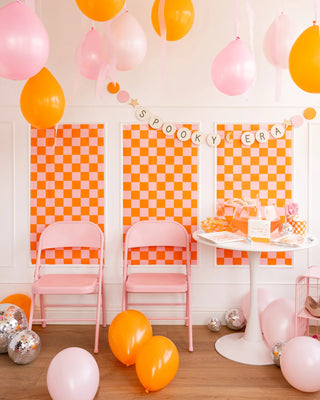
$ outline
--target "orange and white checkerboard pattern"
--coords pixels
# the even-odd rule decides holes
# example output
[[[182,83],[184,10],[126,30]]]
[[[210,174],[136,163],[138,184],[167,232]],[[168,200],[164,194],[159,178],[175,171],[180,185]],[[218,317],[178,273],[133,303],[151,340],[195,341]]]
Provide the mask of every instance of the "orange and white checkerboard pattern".
[[[103,231],[104,225],[104,126],[100,124],[92,124],[70,125],[64,124],[51,129],[31,129],[31,165],[30,188],[30,243],[32,263],[35,263],[37,244],[41,233],[48,224],[63,220],[88,220],[99,225]],[[71,250],[46,251],[44,262],[48,264],[76,264],[84,263],[98,264],[97,250]]]
[[[260,129],[270,130],[273,125],[263,124],[218,124],[217,131],[221,138],[221,143],[217,149],[217,200],[225,200],[233,198],[248,198],[255,199],[259,197],[262,205],[267,205],[268,200],[277,206],[284,223],[285,217],[285,206],[292,198],[292,153],[292,130],[290,126],[286,129],[285,135],[281,138],[275,139],[270,135],[269,140],[264,143],[255,142],[250,146],[244,146],[240,139],[242,134],[249,131],[254,133]],[[246,253],[227,250],[217,249],[217,265],[248,265]],[[292,253],[274,253],[262,254],[260,264],[265,265],[292,265]],[[226,136],[229,132],[233,132],[227,137],[233,140],[226,140]]]
[[[293,216],[287,216],[287,222],[291,224],[293,228],[294,233],[298,235],[305,236],[307,227],[307,222],[305,219],[295,215]]]
[[[198,152],[198,148],[189,140],[183,142],[174,137],[165,136],[161,130],[155,130],[146,125],[134,125],[123,125],[123,234],[133,223],[146,219],[165,219],[174,220],[182,224],[190,234],[197,229]],[[156,249],[151,248],[141,252],[131,251],[131,264],[181,264],[181,253],[160,247]],[[191,263],[195,263],[197,259],[197,243],[192,239],[191,244]],[[192,131],[198,130],[197,125],[183,124]],[[178,130],[183,125],[177,125]]]

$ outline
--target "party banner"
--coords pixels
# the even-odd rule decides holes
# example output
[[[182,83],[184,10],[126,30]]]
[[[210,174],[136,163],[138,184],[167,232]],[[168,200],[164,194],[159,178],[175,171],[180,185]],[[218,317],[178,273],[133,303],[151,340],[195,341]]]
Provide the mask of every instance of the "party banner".
[[[287,127],[283,136],[275,139],[271,134],[267,141],[260,143],[255,140],[252,145],[245,146],[240,139],[245,132],[251,132],[255,133],[260,130],[269,132],[274,125],[262,124],[218,124],[217,131],[221,138],[221,142],[217,149],[217,200],[222,202],[229,199],[259,199],[262,205],[273,204],[277,207],[283,222],[285,215],[285,205],[292,200],[292,176],[293,170],[292,163],[293,149],[292,144],[293,138],[291,126]],[[217,265],[248,265],[248,260],[245,252],[217,249]],[[292,265],[292,253],[276,252],[272,253],[262,253],[260,264],[265,265]]]
[[[183,225],[190,234],[197,229],[197,201],[198,179],[198,147],[190,140],[182,141],[173,136],[165,136],[162,130],[153,129],[146,125],[134,125],[123,125],[123,233],[125,234],[129,227],[137,221],[149,219],[153,220],[160,219],[175,220]],[[131,251],[131,264],[181,264],[181,256],[180,252],[163,248],[151,249],[141,252]],[[192,239],[191,246],[191,260],[194,265],[197,259],[197,243]],[[182,124],[193,132],[198,129],[197,125]],[[177,130],[183,126],[176,124]]]
[[[50,129],[31,129],[31,164],[30,187],[30,238],[31,260],[35,264],[37,245],[40,235],[46,226],[54,222],[65,220],[70,221],[88,220],[99,225],[103,231],[104,225],[104,125],[98,124],[65,125]],[[53,263],[70,264],[89,263],[96,264],[98,260],[97,250],[71,250],[46,251],[44,262],[49,264]]]

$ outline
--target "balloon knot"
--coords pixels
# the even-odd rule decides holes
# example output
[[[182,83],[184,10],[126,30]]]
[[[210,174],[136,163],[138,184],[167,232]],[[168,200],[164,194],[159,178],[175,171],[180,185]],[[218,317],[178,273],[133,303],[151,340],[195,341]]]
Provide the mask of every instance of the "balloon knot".
[[[316,25],[316,20],[313,20],[313,25]]]
[[[236,36],[236,40],[239,40],[240,38],[240,36]]]
[[[149,391],[148,388],[147,390],[146,388],[145,391],[148,395]]]

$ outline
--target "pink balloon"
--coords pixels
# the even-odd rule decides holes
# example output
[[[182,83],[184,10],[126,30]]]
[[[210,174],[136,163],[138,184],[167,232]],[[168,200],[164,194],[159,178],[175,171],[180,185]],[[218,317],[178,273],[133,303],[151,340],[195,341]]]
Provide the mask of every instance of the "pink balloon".
[[[313,338],[306,336],[299,336],[290,340],[284,347],[281,354],[280,361],[281,372],[290,385],[299,390],[305,392],[315,392],[320,390],[320,343]]]
[[[258,288],[258,309],[260,322],[260,326],[261,324],[262,315],[265,309],[270,303],[276,299],[276,298],[272,292],[266,289],[262,288]],[[242,310],[246,319],[248,320],[249,313],[250,309],[250,292],[249,292],[243,297],[242,304]]]
[[[211,74],[213,82],[217,89],[223,93],[232,96],[243,94],[254,84],[256,77],[256,64],[253,56],[244,43],[238,38],[228,44],[215,58],[212,64]]]
[[[54,357],[50,363],[47,374],[47,385],[49,393],[53,400],[88,400],[94,398],[99,386],[99,368],[93,356],[87,351],[78,347],[71,347],[63,350]]]
[[[76,50],[75,57],[75,61],[80,70],[81,75],[82,75],[88,79],[97,80],[102,67],[106,64],[102,49],[102,37],[100,33],[93,28],[85,35],[85,36],[81,42]]]
[[[297,28],[296,26],[289,17],[282,13],[280,16],[276,17],[268,29],[264,38],[263,47],[264,53],[268,61],[273,65],[284,69],[288,69],[289,65],[289,56],[292,46],[295,41],[297,37]]]
[[[44,66],[48,58],[49,50],[49,39],[45,27],[35,13],[30,10],[23,2],[16,1],[0,9],[0,76],[12,80],[21,80],[28,79],[38,73]]]
[[[295,319],[295,306],[294,302],[284,298],[280,298],[275,300],[268,305],[265,309],[262,315],[261,324],[262,330],[266,341],[270,348],[278,341],[287,342],[294,337]]]
[[[112,46],[116,61],[116,68],[120,71],[125,71],[133,69],[139,65],[143,60],[146,54],[147,48],[147,42],[145,34],[141,26],[135,18],[127,12],[125,12],[113,20],[111,24],[111,35],[110,39],[112,42]],[[110,59],[110,54],[107,54],[107,59]]]

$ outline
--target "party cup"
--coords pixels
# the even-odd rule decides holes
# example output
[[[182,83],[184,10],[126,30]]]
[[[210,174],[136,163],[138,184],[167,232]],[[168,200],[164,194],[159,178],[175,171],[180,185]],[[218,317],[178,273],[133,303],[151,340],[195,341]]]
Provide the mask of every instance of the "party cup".
[[[305,236],[306,233],[307,223],[306,219],[303,218],[298,215],[293,215],[295,216],[289,216],[287,217],[287,221],[292,225],[294,233],[303,236]]]

